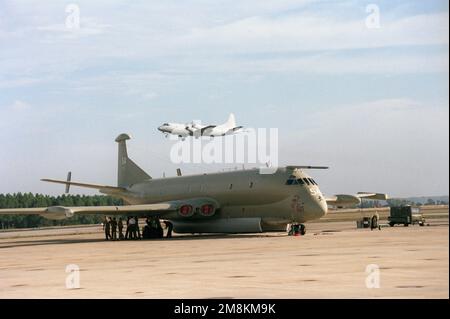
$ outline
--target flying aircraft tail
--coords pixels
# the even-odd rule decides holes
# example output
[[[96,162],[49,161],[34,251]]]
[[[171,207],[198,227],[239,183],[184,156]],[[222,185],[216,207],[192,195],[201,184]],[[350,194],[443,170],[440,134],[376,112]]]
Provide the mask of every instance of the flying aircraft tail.
[[[151,179],[151,177],[128,157],[127,151],[126,140],[130,140],[130,136],[126,134],[121,134],[115,140],[118,144],[118,187],[127,187],[133,184],[147,180]]]
[[[227,121],[224,125],[230,128],[235,128],[236,126],[236,122],[235,117],[233,113],[230,113],[229,117]]]

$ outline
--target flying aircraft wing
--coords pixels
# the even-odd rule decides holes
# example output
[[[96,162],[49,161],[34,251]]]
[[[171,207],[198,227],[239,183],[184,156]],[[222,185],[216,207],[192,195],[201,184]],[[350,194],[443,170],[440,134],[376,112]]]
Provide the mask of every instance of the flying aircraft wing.
[[[216,125],[208,125],[210,126],[206,126],[202,128],[201,129],[201,135],[208,135],[212,130],[212,129],[216,127]]]

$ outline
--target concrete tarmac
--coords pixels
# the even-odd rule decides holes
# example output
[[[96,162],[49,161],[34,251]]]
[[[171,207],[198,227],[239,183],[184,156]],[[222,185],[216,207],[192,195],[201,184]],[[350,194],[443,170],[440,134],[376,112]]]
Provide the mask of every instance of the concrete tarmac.
[[[288,236],[284,233],[274,233],[231,235],[178,236],[172,239],[104,242],[100,227],[68,235],[66,230],[44,230],[42,236],[20,238],[14,232],[2,233],[0,240],[0,298],[449,298],[449,235],[448,218],[433,220],[430,226],[386,227],[381,230],[356,229],[355,222],[324,222],[307,224],[307,235],[300,237]],[[79,275],[79,288],[67,290],[66,281],[76,287],[76,275]],[[68,265],[79,267],[79,272],[65,273]]]

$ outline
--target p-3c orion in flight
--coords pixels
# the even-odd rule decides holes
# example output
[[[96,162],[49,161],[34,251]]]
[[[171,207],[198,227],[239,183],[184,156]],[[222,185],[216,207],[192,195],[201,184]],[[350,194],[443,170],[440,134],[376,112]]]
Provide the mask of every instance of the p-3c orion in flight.
[[[67,189],[70,185],[96,189],[102,193],[123,199],[127,206],[106,206],[70,207],[58,206],[35,208],[0,209],[0,214],[33,214],[56,220],[69,218],[77,214],[90,214],[155,216],[173,223],[173,230],[178,233],[248,233],[286,230],[287,223],[302,224],[325,216],[329,205],[344,207],[358,204],[364,198],[380,200],[387,199],[386,194],[360,193],[356,195],[337,195],[328,200],[323,196],[315,180],[305,173],[303,169],[319,169],[328,167],[300,166],[289,166],[278,168],[274,174],[260,174],[259,169],[253,169],[206,174],[153,179],[128,157],[126,142],[131,136],[122,133],[116,139],[118,146],[118,186],[110,186],[49,179],[43,179],[43,181],[65,184]]]
[[[234,134],[243,131],[243,126],[237,126],[234,114],[230,113],[228,120],[224,123],[219,125],[203,125],[197,124],[193,122],[185,124],[179,123],[165,123],[157,128],[158,130],[165,134],[167,138],[168,134],[176,135],[184,140],[187,136],[194,136],[197,138],[201,136],[210,136],[208,137],[222,136]]]

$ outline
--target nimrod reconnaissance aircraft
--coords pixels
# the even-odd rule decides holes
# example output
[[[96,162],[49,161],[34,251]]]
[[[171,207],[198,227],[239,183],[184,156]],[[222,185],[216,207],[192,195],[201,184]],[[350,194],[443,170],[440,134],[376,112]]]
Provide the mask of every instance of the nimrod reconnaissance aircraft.
[[[203,125],[197,124],[193,122],[185,124],[179,123],[165,123],[157,129],[162,132],[167,136],[169,134],[176,135],[183,139],[188,136],[196,136],[194,137],[207,136],[213,137],[218,136],[223,136],[237,133],[242,131],[243,127],[241,126],[237,126],[234,114],[230,113],[228,120],[224,123],[219,125]]]
[[[126,143],[131,138],[126,134],[122,134],[115,139],[118,144],[118,186],[110,186],[49,179],[43,179],[43,181],[96,189],[102,193],[123,199],[128,205],[118,206],[65,207],[61,206],[34,208],[0,209],[0,214],[35,214],[51,219],[62,219],[69,218],[76,214],[90,214],[155,216],[173,223],[174,231],[178,233],[237,233],[285,230],[288,223],[303,223],[320,218],[327,214],[328,204],[339,206],[358,204],[361,198],[378,199],[387,199],[385,194],[338,195],[328,200],[323,196],[315,180],[306,174],[302,169],[318,169],[327,167],[297,166],[280,167],[274,174],[260,174],[259,169],[255,169],[176,177],[153,179],[128,157]]]

